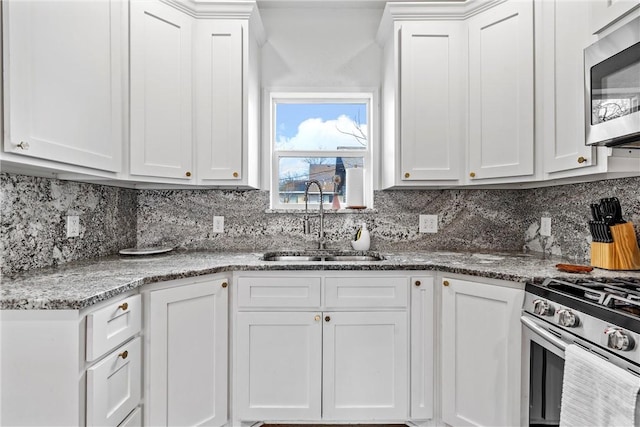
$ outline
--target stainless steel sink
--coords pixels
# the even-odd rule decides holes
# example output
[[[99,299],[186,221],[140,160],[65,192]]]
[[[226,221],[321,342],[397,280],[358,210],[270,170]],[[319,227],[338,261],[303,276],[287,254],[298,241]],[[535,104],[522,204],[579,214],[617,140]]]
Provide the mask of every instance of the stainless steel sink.
[[[335,255],[333,256],[329,256],[325,257],[324,261],[341,261],[345,262],[349,261],[353,262],[364,261],[380,261],[384,259],[384,258],[378,255]]]
[[[283,255],[269,254],[265,254],[263,258],[264,261],[303,261],[322,261],[323,257],[318,256],[300,255]]]
[[[265,253],[261,260],[268,261],[305,262],[317,262],[321,261],[334,262],[364,262],[381,261],[385,259],[383,256],[375,252],[343,252],[345,251],[333,252],[320,251],[304,252],[299,253],[297,252],[290,251],[288,252],[275,252]]]

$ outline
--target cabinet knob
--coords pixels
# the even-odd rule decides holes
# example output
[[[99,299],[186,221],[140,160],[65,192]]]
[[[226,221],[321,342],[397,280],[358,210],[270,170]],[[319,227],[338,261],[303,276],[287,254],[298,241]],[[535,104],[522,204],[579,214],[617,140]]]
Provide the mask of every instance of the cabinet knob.
[[[470,172],[469,176],[472,178],[475,178],[476,175],[475,172]]]
[[[421,286],[421,281],[417,280],[415,282],[415,286]]]
[[[239,177],[239,173],[237,172],[233,172],[233,176],[234,178],[238,178]]]
[[[128,304],[129,303],[125,302],[118,307],[118,308],[124,310],[122,311],[126,311],[128,308]]]
[[[331,320],[330,316],[325,316],[325,321],[328,322]]]
[[[443,282],[443,286],[448,286],[450,285],[449,281],[445,280]]]
[[[126,351],[122,351],[124,352],[118,354],[118,357],[122,357],[122,359],[126,359],[128,356],[128,351],[124,350]]]
[[[184,174],[188,177],[191,177],[191,172],[188,171]]]
[[[19,148],[23,150],[28,150],[30,147],[29,143],[25,141],[21,141],[20,143],[16,144],[17,148]]]
[[[580,164],[587,162],[587,158],[586,158],[582,156],[580,156],[579,158],[578,156],[577,162]]]
[[[228,287],[228,283],[226,282],[224,282],[221,284],[222,288],[226,288]]]
[[[316,321],[320,321],[321,317],[320,315],[315,315],[314,320]]]
[[[405,173],[404,176],[405,178],[409,178],[410,177],[410,173]]]

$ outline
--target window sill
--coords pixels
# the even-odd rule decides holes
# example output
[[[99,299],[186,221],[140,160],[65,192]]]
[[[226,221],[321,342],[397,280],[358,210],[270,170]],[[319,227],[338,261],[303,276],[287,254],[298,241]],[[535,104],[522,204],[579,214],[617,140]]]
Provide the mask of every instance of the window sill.
[[[344,208],[339,210],[327,209],[323,210],[325,214],[373,214],[378,213],[378,210],[374,208],[356,209],[348,209]],[[305,214],[305,209],[295,209],[266,209],[265,212],[267,214]],[[308,212],[313,214],[317,214],[318,209],[314,207],[310,208]]]

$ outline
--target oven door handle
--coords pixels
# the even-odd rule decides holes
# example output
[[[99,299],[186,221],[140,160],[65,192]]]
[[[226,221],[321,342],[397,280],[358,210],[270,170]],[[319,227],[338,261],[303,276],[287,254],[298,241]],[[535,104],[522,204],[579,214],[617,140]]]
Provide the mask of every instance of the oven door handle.
[[[537,325],[534,321],[527,317],[523,316],[521,318],[521,323],[535,333],[556,347],[565,352],[568,344],[559,338]]]

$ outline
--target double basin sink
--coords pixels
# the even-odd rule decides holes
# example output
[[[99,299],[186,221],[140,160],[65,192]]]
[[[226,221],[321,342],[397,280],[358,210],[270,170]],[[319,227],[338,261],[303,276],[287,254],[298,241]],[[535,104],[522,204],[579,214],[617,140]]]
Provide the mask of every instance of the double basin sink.
[[[381,261],[385,259],[382,255],[376,252],[364,251],[334,251],[318,250],[316,251],[309,251],[299,252],[291,251],[269,252],[264,254],[261,260],[268,261],[306,262],[334,261],[351,262],[362,262]]]

